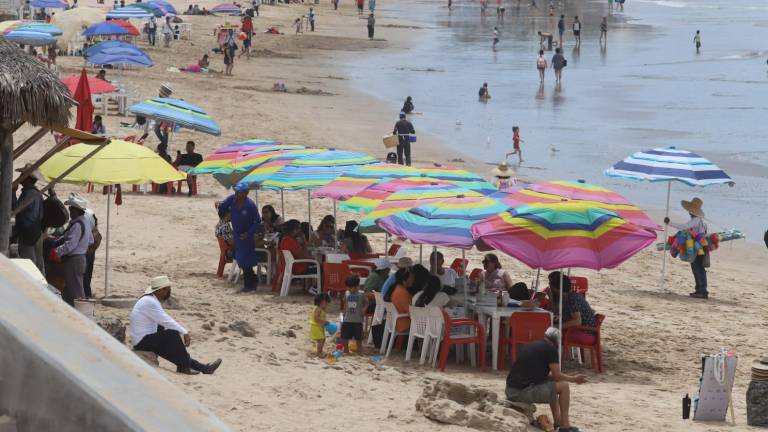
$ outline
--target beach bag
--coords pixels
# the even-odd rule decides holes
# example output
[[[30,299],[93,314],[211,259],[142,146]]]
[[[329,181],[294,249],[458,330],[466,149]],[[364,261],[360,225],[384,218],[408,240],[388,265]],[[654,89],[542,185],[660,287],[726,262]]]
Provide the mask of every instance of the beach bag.
[[[385,147],[386,148],[390,148],[397,147],[399,143],[398,135],[394,134],[390,134],[392,135],[386,135],[382,137],[383,143]]]

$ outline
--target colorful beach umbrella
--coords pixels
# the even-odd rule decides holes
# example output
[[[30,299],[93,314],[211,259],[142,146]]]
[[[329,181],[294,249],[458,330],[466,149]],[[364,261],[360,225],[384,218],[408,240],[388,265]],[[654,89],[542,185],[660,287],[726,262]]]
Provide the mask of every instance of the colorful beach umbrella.
[[[217,136],[221,135],[221,130],[217,123],[201,108],[197,106],[181,100],[168,98],[153,98],[134,105],[129,108],[129,112],[148,118],[162,121],[186,128]]]
[[[130,44],[119,41],[103,41],[87,49],[85,54],[86,60],[89,64],[102,65],[127,66],[149,67],[153,65],[152,61],[146,53],[140,49]]]
[[[226,3],[228,4],[223,4],[215,6],[209,10],[212,14],[229,15],[240,15],[241,11],[240,7],[230,3]]]
[[[52,36],[60,36],[64,32],[58,27],[49,23],[29,21],[9,21],[7,22],[0,23],[0,32],[7,33],[13,30],[32,31],[50,34]]]
[[[11,30],[11,31],[3,35],[6,39],[14,43],[32,46],[44,46],[54,44],[58,41],[51,34],[36,31],[24,30]]]
[[[242,181],[248,183],[253,189],[257,189],[263,181],[293,160],[301,157],[325,151],[325,149],[304,149],[270,150],[260,151],[254,150],[237,157],[213,173],[214,178],[225,187],[229,188]]]
[[[272,174],[261,176],[253,171],[242,180],[251,184],[256,184],[265,189],[287,191],[317,189],[322,187],[348,170],[355,166],[377,163],[376,159],[366,154],[340,150],[327,150],[293,159]]]
[[[164,9],[168,14],[178,15],[178,13],[176,9],[172,4],[167,1],[163,0],[150,0],[148,3],[157,5]]]
[[[577,201],[559,202],[519,207],[511,211],[505,211],[472,226],[472,234],[481,247],[495,249],[516,258],[532,268],[551,270],[567,268],[585,268],[595,270],[614,268],[654,242],[656,238],[655,234],[623,219],[615,213]]]
[[[110,10],[106,15],[107,18],[118,19],[139,19],[154,17],[153,13],[147,11],[137,7],[130,6]]]
[[[140,36],[140,31],[128,21],[119,19],[114,19],[109,22],[119,26],[126,30],[130,36]]]
[[[130,34],[128,30],[117,24],[107,21],[109,22],[104,22],[95,24],[89,27],[84,31],[82,33],[83,36],[89,37],[102,36],[121,35],[125,35]]]
[[[721,184],[735,185],[734,181],[721,169],[711,161],[695,153],[673,147],[667,147],[637,152],[617,163],[605,170],[604,174],[610,177],[621,178],[640,181],[667,182],[667,194],[665,216],[669,217],[669,212],[672,182],[679,182],[687,185],[704,187]],[[661,288],[664,289],[666,260],[666,251],[662,251],[662,267],[660,283]],[[665,223],[663,239],[667,238],[668,227]]]
[[[380,218],[376,221],[376,225],[392,235],[418,244],[465,249],[471,249],[475,244],[471,229],[473,224],[506,210],[508,206],[500,198],[504,196],[503,191],[491,196],[459,196],[427,203],[403,212]]]
[[[136,3],[131,6],[142,9],[152,14],[157,17],[164,17],[169,12],[162,6],[153,2],[142,2],[140,3]]]
[[[285,150],[297,150],[306,148],[300,145],[286,145],[273,140],[248,140],[227,145],[218,149],[213,153],[206,156],[200,164],[187,173],[193,175],[212,174],[224,169],[237,157],[245,155],[251,151],[266,152]]]

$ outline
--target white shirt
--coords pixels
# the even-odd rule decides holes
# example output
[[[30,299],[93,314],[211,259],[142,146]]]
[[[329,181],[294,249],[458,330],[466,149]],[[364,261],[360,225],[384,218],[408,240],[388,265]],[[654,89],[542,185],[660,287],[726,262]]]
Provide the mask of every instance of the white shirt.
[[[701,217],[695,216],[685,223],[679,224],[671,222],[670,223],[671,226],[679,230],[685,230],[692,229],[697,232],[702,233],[706,233],[707,229],[706,225]]]
[[[441,282],[443,286],[455,287],[455,283],[458,276],[454,269],[448,267],[443,269],[444,273],[441,275],[437,274],[437,275]]]
[[[130,315],[130,320],[129,331],[133,346],[135,346],[146,336],[157,332],[159,324],[169,330],[175,330],[183,335],[188,333],[186,329],[177,322],[165,312],[158,298],[154,294],[142,296],[136,303]]]

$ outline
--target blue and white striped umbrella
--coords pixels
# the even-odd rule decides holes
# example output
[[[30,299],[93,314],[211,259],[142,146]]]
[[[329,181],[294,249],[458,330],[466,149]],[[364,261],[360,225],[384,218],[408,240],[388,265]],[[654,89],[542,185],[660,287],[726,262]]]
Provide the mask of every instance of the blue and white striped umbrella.
[[[155,16],[152,13],[137,7],[124,7],[111,10],[106,15],[107,18],[116,19],[136,19],[149,18]]]
[[[50,34],[36,31],[22,30],[13,30],[3,35],[6,39],[12,42],[24,45],[37,46],[42,46],[54,44],[56,43],[56,39]]]
[[[148,118],[166,122],[182,127],[206,133],[212,135],[217,136],[221,135],[221,130],[218,125],[202,108],[178,99],[162,98],[153,98],[134,105],[129,108],[129,112]]]
[[[721,169],[709,160],[689,151],[668,147],[642,151],[633,154],[604,171],[607,176],[655,182],[665,182],[678,181],[691,186],[706,186],[718,184],[733,184],[733,180]]]

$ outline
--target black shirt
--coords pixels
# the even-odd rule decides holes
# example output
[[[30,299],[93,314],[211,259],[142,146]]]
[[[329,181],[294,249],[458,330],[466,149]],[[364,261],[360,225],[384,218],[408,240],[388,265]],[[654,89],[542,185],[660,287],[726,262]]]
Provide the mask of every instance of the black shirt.
[[[200,164],[204,160],[201,154],[196,153],[186,153],[179,155],[178,160],[178,166],[190,166],[195,167]]]
[[[563,55],[559,54],[554,54],[552,58],[552,59],[551,63],[554,69],[561,69],[565,67],[565,59]]]
[[[479,89],[478,94],[479,97],[483,97],[487,96],[488,92],[486,87],[484,86]]]
[[[524,345],[519,348],[515,362],[512,366],[507,378],[507,387],[519,389],[523,389],[531,385],[541,384],[547,380],[550,373],[549,364],[558,362],[558,352],[556,347],[546,340],[540,340]]]
[[[409,114],[414,110],[414,106],[412,102],[406,101],[403,106],[402,110],[401,111],[407,114]]]
[[[393,132],[395,134],[402,135],[411,134],[415,134],[415,129],[411,122],[404,119],[401,119],[395,124]]]

